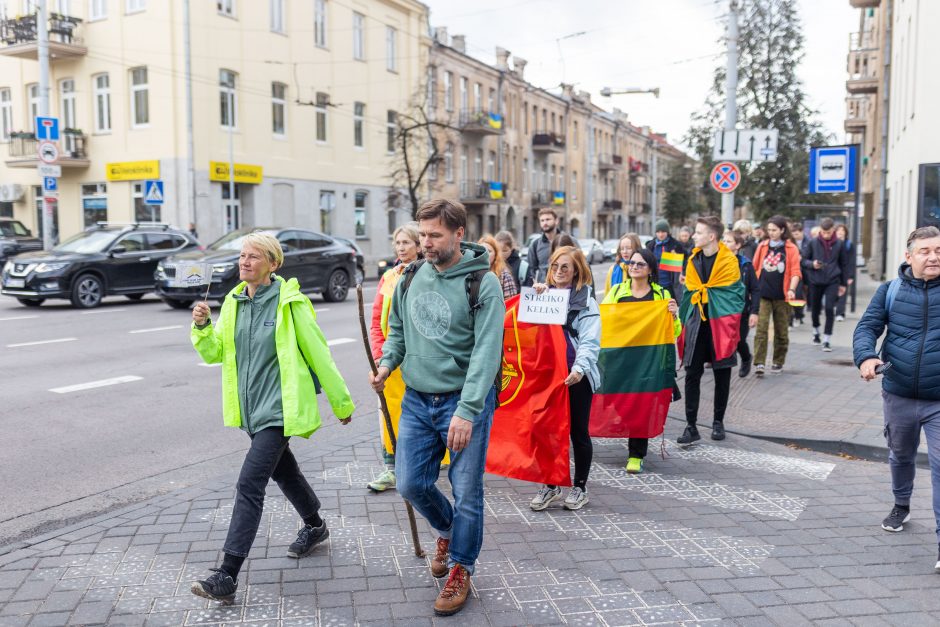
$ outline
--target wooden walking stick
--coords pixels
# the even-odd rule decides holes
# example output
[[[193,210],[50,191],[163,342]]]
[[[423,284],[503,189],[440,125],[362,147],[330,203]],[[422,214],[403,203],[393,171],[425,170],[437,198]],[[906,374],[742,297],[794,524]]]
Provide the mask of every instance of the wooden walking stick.
[[[360,283],[357,287],[357,293],[360,325],[365,349],[373,375],[377,375],[377,366],[372,354],[365,318],[362,286]],[[392,454],[396,455],[397,445],[397,439],[394,432],[390,414],[384,392],[376,392],[379,398],[382,413],[392,449]],[[425,554],[421,547],[416,524],[416,520],[413,508],[409,501],[403,499],[406,507],[415,555],[424,558]]]

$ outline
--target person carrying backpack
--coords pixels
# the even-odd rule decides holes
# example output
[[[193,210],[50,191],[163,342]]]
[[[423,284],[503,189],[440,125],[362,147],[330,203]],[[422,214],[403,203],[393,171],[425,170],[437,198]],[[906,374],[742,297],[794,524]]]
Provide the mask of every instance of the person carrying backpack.
[[[855,330],[853,340],[854,361],[864,381],[870,381],[883,372],[882,390],[884,415],[884,433],[888,448],[894,506],[880,526],[888,532],[901,532],[910,517],[910,504],[916,469],[916,459],[922,430],[927,439],[932,485],[932,498],[938,544],[938,557],[934,569],[940,574],[940,229],[930,226],[916,229],[908,237],[904,263],[900,266],[897,278],[879,287]],[[880,350],[876,348],[877,341],[886,328],[887,332]]]

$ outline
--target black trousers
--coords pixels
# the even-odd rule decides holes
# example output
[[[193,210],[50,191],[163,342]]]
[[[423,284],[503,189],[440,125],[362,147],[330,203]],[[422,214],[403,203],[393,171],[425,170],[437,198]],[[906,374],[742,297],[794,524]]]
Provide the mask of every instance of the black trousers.
[[[225,553],[241,557],[247,557],[258,530],[261,520],[266,487],[270,478],[276,482],[285,496],[302,518],[311,517],[319,511],[320,503],[314,491],[302,473],[289,447],[289,437],[283,436],[283,428],[278,426],[265,429],[251,435],[251,445],[243,463],[238,480],[234,510],[223,549]]]
[[[633,459],[634,457],[643,459],[647,455],[649,442],[649,438],[636,438],[630,437],[628,443],[628,456]]]
[[[576,384],[569,387],[569,401],[571,417],[571,440],[575,465],[575,469],[573,482],[574,486],[584,489],[588,478],[593,455],[593,447],[589,432],[589,422],[593,393],[590,382],[586,375]]]
[[[835,319],[835,313],[838,297],[839,284],[835,283],[827,285],[810,285],[810,301],[812,324],[814,328],[819,328],[821,313],[825,308],[825,321],[824,334],[831,335],[833,331]]]
[[[713,349],[712,336],[709,324],[702,322],[689,364],[686,368],[685,382],[686,408],[686,415],[687,423],[691,426],[695,426],[697,422],[701,390],[700,386],[706,363],[713,362]],[[723,422],[730,394],[731,368],[713,369],[715,384],[713,420],[717,422]]]
[[[737,346],[737,351],[741,358],[746,361],[750,361],[752,357],[751,351],[747,341],[750,328],[749,323],[750,312],[748,311],[742,314],[740,326],[740,340]]]

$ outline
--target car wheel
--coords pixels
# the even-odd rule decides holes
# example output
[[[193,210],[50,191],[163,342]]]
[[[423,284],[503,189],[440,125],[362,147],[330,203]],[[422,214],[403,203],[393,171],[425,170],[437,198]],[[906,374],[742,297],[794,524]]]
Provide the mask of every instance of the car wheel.
[[[166,304],[175,309],[189,309],[192,305],[194,301],[187,300],[163,299]]]
[[[129,300],[136,301],[140,301],[145,295],[145,293],[139,293],[135,294],[127,294],[126,296]]]
[[[323,292],[323,297],[326,302],[340,302],[345,300],[347,296],[349,287],[349,278],[344,271],[339,269],[333,271],[329,277],[326,288]]]
[[[81,308],[93,308],[99,306],[104,295],[104,287],[101,279],[94,275],[88,274],[79,276],[73,285],[71,299],[73,306]]]
[[[38,307],[46,300],[41,298],[37,299],[21,298],[17,298],[17,301],[23,305],[29,307]]]

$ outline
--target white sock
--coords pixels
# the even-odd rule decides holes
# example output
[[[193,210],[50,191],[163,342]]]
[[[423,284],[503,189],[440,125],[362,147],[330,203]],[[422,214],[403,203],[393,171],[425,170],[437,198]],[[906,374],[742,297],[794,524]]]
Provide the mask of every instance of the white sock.
[[[825,343],[829,343],[831,339],[831,336],[829,335],[824,335],[823,338],[823,340]]]
[[[820,333],[820,328],[818,327],[814,327],[814,333],[817,335],[821,334]]]

